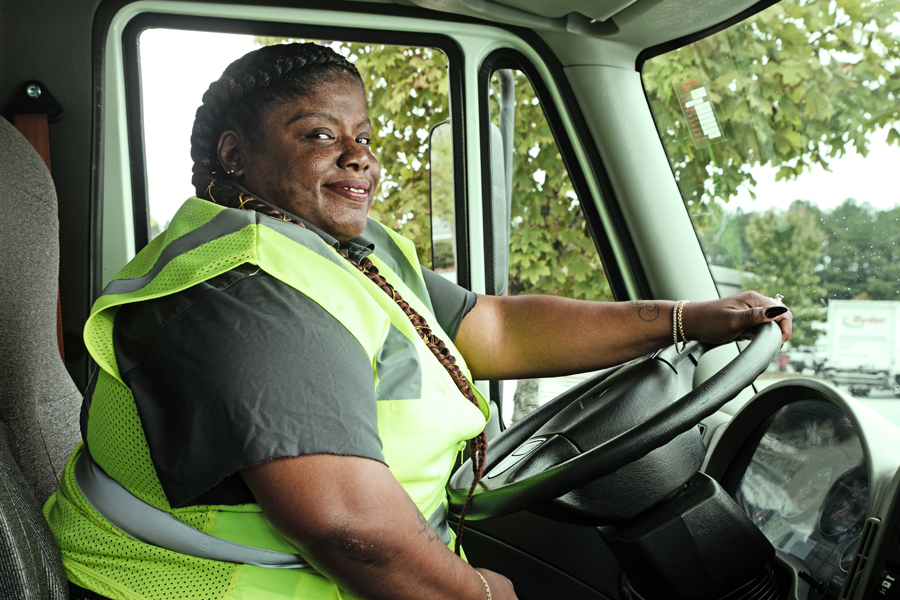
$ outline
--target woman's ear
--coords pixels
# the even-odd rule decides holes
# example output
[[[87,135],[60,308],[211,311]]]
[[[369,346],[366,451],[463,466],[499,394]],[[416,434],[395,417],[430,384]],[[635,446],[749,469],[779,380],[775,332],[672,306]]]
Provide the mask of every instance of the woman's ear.
[[[241,158],[241,138],[239,134],[232,130],[226,130],[221,134],[218,142],[217,155],[218,161],[227,174],[235,178],[243,177],[244,169]]]

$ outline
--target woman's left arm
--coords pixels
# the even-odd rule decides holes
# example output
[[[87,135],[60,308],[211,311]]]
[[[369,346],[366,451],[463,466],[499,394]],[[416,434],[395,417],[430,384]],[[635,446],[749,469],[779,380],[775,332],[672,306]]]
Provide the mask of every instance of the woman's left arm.
[[[513,297],[479,296],[476,305],[464,318],[454,341],[476,379],[507,379],[555,376],[594,370],[619,364],[673,344],[673,301],[594,302],[535,295]],[[776,321],[781,329],[784,342],[790,337],[793,315],[788,311],[772,316],[765,315],[784,309],[780,302],[755,292],[745,292],[717,300],[684,303],[682,311],[684,333],[690,341],[725,342],[735,338],[746,328],[768,321]]]

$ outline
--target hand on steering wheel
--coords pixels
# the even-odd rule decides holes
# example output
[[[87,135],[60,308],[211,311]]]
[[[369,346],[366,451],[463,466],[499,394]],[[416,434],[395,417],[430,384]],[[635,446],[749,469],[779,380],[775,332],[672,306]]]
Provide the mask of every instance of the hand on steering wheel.
[[[790,316],[776,322],[764,323],[747,332],[751,342],[740,355],[701,385],[692,390],[693,375],[698,359],[717,344],[693,342],[682,355],[672,347],[632,362],[612,372],[602,372],[533,412],[492,441],[488,454],[488,471],[476,488],[466,516],[473,521],[507,514],[557,498],[614,473],[612,489],[592,490],[590,497],[611,493],[615,501],[606,503],[588,499],[586,519],[598,521],[628,518],[628,514],[608,516],[608,506],[621,504],[622,495],[632,500],[634,484],[654,494],[641,494],[632,512],[674,491],[658,483],[660,473],[676,488],[698,471],[703,458],[698,434],[681,436],[738,394],[764,370],[779,351],[786,326],[790,328]],[[703,338],[736,338],[731,334],[739,320],[765,303],[747,293],[728,299],[699,303],[684,315],[694,322],[685,332]],[[451,511],[458,515],[472,481],[471,465],[462,465],[451,478],[449,488]],[[737,316],[733,324],[713,330],[702,323],[711,311],[719,315],[732,310]],[[634,468],[624,477],[615,477],[621,469],[655,452],[662,461],[656,469]],[[662,447],[672,442],[683,445],[668,452]],[[645,484],[634,483],[634,477],[651,477]]]
[[[773,319],[781,331],[782,342],[786,342],[792,333],[792,314],[782,302],[781,297],[771,298],[754,291],[748,291],[714,300],[689,302],[683,305],[683,322],[687,339],[720,344],[736,339],[744,330]]]

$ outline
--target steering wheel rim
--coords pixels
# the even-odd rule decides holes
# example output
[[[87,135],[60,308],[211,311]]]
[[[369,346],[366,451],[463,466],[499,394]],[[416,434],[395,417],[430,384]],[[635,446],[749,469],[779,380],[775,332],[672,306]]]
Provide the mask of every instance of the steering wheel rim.
[[[474,491],[467,513],[467,519],[477,520],[499,516],[528,508],[589,484],[671,441],[723,406],[765,370],[781,347],[781,332],[777,324],[771,321],[749,329],[738,339],[750,339],[750,344],[736,357],[707,380],[649,418],[590,449],[523,479],[510,481],[517,469],[502,466],[504,462],[513,452],[523,447],[541,426],[602,381],[614,377],[619,368],[605,371],[541,407],[505,431],[492,442],[488,454],[488,471]],[[466,499],[473,476],[469,459],[453,474],[448,485],[451,513],[458,515]],[[683,354],[677,354],[672,346],[654,354],[651,358],[676,364],[688,359],[695,365],[706,352],[721,345],[691,342]],[[493,474],[496,467],[503,467],[504,472]]]

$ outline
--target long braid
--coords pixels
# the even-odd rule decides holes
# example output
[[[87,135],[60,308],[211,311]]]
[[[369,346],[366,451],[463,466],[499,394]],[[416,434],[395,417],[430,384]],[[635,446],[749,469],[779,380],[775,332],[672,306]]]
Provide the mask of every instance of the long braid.
[[[250,53],[232,63],[218,80],[210,85],[196,114],[191,136],[192,180],[197,196],[227,207],[254,211],[304,227],[303,223],[286,215],[273,207],[234,187],[231,180],[218,164],[217,147],[219,136],[228,128],[242,129],[250,136],[259,134],[263,114],[268,107],[278,102],[306,95],[316,83],[334,74],[343,73],[361,80],[358,70],[344,57],[328,48],[314,44],[292,44],[265,47]],[[370,259],[364,258],[357,262],[340,254],[392,298],[410,320],[419,335],[450,376],[461,393],[478,409],[480,405],[467,380],[444,342],[435,336],[425,319],[412,308],[380,273]],[[485,471],[487,451],[487,438],[484,430],[469,442],[474,478],[461,512],[456,532],[455,552],[459,555],[465,517],[473,494]]]
[[[475,407],[479,409],[479,403],[471,388],[470,384],[457,364],[455,358],[442,340],[433,334],[425,319],[412,308],[380,273],[375,265],[368,258],[364,258],[357,263],[345,255],[341,254],[388,295],[392,297],[409,319],[424,342],[449,374],[459,390]],[[461,512],[456,532],[455,552],[459,555],[465,517],[475,488],[482,478],[486,467],[487,447],[486,431],[482,430],[477,436],[469,441],[472,460],[474,477]]]

